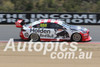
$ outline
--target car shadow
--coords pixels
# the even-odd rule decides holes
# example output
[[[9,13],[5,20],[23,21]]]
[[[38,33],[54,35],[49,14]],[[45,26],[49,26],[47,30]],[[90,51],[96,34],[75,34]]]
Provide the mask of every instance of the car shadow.
[[[18,39],[14,39],[14,42],[29,42],[31,40],[26,40]],[[70,43],[74,41],[35,41],[38,42],[66,42]],[[87,43],[91,41],[86,41],[84,42],[77,42],[80,43]]]

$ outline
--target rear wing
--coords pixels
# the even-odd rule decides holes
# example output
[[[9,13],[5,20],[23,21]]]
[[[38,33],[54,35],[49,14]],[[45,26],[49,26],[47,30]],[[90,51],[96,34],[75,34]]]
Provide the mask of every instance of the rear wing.
[[[15,23],[16,27],[21,28],[22,28],[25,23],[22,19],[20,19],[16,22]]]

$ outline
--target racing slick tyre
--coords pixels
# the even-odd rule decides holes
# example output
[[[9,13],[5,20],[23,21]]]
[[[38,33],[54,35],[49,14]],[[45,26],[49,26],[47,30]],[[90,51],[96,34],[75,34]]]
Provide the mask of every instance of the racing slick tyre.
[[[83,39],[82,38],[81,34],[77,33],[74,33],[71,38],[73,40],[71,41],[79,42]]]
[[[34,33],[33,32],[30,36],[30,40],[32,40],[34,42],[41,40],[40,39],[39,35]]]

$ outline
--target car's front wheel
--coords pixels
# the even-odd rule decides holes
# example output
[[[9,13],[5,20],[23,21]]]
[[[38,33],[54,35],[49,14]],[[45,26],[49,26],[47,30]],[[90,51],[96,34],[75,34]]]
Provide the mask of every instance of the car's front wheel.
[[[74,33],[72,36],[72,41],[74,41],[78,42],[82,40],[82,38],[81,34],[77,33]]]
[[[30,36],[30,41],[31,39],[34,43],[34,41],[39,41],[40,39],[39,35],[34,33],[33,32]]]

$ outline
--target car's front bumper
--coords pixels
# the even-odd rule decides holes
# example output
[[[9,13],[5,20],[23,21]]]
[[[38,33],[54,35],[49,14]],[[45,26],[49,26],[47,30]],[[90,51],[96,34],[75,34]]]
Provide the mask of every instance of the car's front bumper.
[[[93,38],[89,35],[89,31],[88,29],[87,33],[81,33],[80,31],[80,33],[82,37],[82,41],[91,41],[92,39]]]
[[[84,39],[83,37],[82,41],[91,41],[92,39],[92,37],[88,36],[89,37]]]

